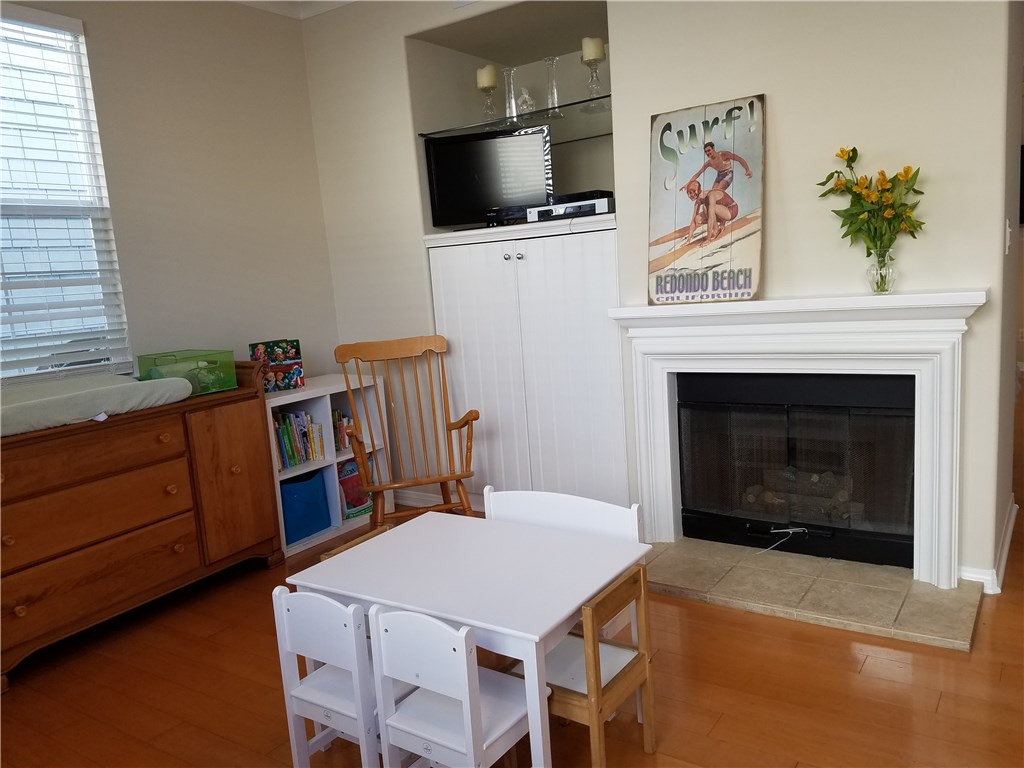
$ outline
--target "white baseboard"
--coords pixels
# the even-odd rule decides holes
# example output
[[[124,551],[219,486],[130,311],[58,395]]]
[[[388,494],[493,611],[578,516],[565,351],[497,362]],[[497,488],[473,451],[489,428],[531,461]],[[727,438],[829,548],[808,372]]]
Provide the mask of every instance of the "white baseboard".
[[[1005,574],[1016,517],[1019,508],[1011,494],[1008,512],[1004,518],[1004,524],[997,543],[997,551],[996,568],[990,569],[960,568],[960,577],[966,580],[982,582],[985,594],[999,594],[1001,590],[1001,584]]]
[[[1000,594],[1000,590],[998,578],[995,569],[980,569],[961,567],[959,575],[962,580],[982,582],[983,587],[984,594]]]

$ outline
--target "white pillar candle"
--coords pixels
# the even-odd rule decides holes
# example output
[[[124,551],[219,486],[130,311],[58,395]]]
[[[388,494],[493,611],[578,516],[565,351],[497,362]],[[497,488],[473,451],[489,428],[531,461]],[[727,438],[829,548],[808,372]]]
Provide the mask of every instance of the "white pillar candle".
[[[489,64],[476,70],[476,80],[478,89],[495,88],[497,84],[497,71],[495,65]]]
[[[586,37],[582,39],[582,59],[585,61],[603,61],[605,58],[604,41],[600,38],[594,38]]]

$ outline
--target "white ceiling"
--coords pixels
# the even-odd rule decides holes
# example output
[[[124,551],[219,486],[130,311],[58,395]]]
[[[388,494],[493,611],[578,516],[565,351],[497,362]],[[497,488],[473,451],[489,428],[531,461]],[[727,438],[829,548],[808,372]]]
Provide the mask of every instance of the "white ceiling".
[[[607,3],[602,0],[575,0],[568,2],[557,0],[535,0],[505,7],[411,36],[416,39],[511,66],[542,60],[546,56],[563,54],[580,50],[582,37],[599,37],[608,42]]]
[[[608,41],[607,6],[605,0],[529,0],[455,22],[439,28],[412,35],[413,38],[510,66],[515,66],[540,60],[549,55],[557,55],[580,50],[582,36],[598,37]],[[347,4],[352,0],[335,1],[323,0],[235,0],[244,5],[298,19],[306,19]],[[472,0],[451,0],[454,8],[472,4]]]
[[[305,19],[320,14],[346,4],[351,0],[332,1],[328,0],[278,0],[250,1],[239,0],[240,4],[275,13],[297,19]]]

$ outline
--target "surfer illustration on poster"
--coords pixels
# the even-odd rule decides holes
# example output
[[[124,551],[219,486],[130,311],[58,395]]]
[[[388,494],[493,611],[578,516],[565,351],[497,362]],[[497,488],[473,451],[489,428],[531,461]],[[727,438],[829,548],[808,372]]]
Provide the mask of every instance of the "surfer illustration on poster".
[[[711,104],[652,116],[651,145],[649,273],[649,304],[663,304],[756,299],[760,285],[762,257],[761,219],[764,171],[764,95]]]

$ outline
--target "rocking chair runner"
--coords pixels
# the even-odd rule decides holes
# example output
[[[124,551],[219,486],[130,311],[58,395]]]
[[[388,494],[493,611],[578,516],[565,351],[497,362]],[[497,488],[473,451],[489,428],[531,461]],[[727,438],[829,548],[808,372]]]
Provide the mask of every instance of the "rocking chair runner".
[[[471,476],[473,422],[479,419],[478,410],[470,410],[457,420],[452,422],[444,358],[448,343],[443,336],[436,335],[392,340],[346,344],[336,347],[335,356],[343,370],[353,422],[347,427],[364,491],[373,493],[372,527],[376,528],[385,523],[385,492],[430,485],[439,485],[443,503],[407,508],[387,514],[388,519],[412,517],[426,511],[458,511],[471,517],[473,513],[463,481]],[[453,501],[450,484],[454,485],[458,499]]]

